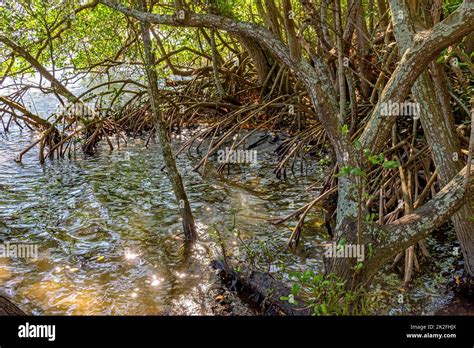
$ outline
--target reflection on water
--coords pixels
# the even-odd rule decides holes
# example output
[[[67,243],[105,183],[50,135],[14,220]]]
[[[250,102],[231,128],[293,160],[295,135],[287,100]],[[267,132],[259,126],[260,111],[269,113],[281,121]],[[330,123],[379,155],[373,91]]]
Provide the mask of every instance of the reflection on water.
[[[189,250],[184,248],[180,222],[177,217],[178,209],[167,178],[161,170],[163,162],[158,147],[152,144],[147,150],[141,140],[131,140],[128,146],[110,153],[105,150],[94,156],[78,158],[74,161],[59,160],[39,165],[35,151],[28,153],[21,164],[13,162],[15,155],[31,142],[34,135],[14,127],[11,133],[2,135],[0,142],[0,189],[0,241],[40,243],[38,260],[11,259],[0,262],[0,287],[24,308],[36,314],[161,314],[166,313],[211,314],[212,298],[207,295],[216,278],[208,266],[216,248],[212,239],[214,225],[227,236],[230,252],[238,256],[242,247],[234,235],[237,229],[241,240],[261,239],[273,241],[275,245],[284,245],[289,231],[271,225],[265,220],[272,211],[289,212],[288,202],[273,194],[273,188],[278,186],[278,193],[287,188],[286,198],[303,202],[308,198],[303,181],[300,190],[290,189],[291,183],[280,183],[270,175],[263,186],[259,181],[263,180],[247,173],[249,190],[215,181],[205,181],[192,171],[193,165],[189,159],[181,158],[178,164],[183,173],[196,219],[200,241]]]
[[[190,248],[184,248],[180,222],[177,217],[178,209],[167,178],[161,170],[163,163],[159,149],[154,143],[146,149],[143,141],[130,139],[128,146],[109,153],[105,147],[97,155],[85,157],[79,154],[77,160],[58,160],[39,165],[38,153],[34,150],[24,155],[22,163],[13,162],[16,155],[33,141],[35,134],[13,127],[9,134],[0,134],[0,242],[21,243],[39,243],[39,259],[33,260],[0,258],[0,288],[25,310],[34,314],[86,314],[137,315],[170,314],[213,314],[214,298],[210,294],[217,279],[208,265],[216,250],[220,250],[216,229],[224,236],[228,255],[238,259],[249,259],[262,269],[284,278],[289,271],[304,269],[322,270],[322,251],[319,245],[326,236],[321,224],[321,214],[316,211],[308,216],[303,235],[302,246],[296,255],[290,254],[285,247],[293,222],[277,228],[266,221],[272,214],[285,215],[307,202],[310,197],[305,188],[321,175],[322,168],[311,168],[309,177],[280,181],[276,179],[269,168],[275,159],[259,152],[258,166],[234,176],[242,185],[210,179],[204,180],[192,171],[194,163],[184,155],[179,158],[178,165],[183,175],[195,217],[200,240]],[[423,274],[414,277],[414,290],[406,291],[404,304],[397,303],[401,279],[390,271],[381,272],[371,290],[379,298],[379,314],[431,313],[450,299],[451,294],[440,294],[447,278],[451,277],[453,260],[448,254],[454,244],[429,239],[428,243],[435,251],[432,263],[423,269]],[[44,103],[29,106],[42,115],[49,115],[54,102],[42,96]],[[242,305],[233,309],[233,314],[252,314]]]

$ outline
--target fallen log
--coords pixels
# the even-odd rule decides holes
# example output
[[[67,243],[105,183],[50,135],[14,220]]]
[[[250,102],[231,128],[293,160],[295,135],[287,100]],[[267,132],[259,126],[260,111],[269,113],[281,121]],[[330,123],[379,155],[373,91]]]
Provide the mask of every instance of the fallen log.
[[[291,291],[289,287],[274,278],[269,274],[257,270],[245,269],[239,272],[230,267],[220,260],[213,260],[210,266],[217,270],[221,280],[229,290],[236,291],[242,300],[250,305],[259,309],[266,315],[300,316],[311,315],[310,310],[306,308],[300,308],[286,301],[280,300],[280,297],[289,295]],[[304,302],[295,298],[300,303]]]
[[[6,297],[0,294],[0,316],[24,316],[27,314],[26,313],[22,311],[19,307],[14,304]]]

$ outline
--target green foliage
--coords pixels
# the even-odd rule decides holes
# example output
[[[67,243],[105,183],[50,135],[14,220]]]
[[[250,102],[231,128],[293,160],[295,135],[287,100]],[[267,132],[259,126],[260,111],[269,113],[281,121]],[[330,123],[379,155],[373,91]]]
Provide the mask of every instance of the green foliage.
[[[356,149],[361,150],[362,148],[362,144],[357,138],[354,142],[354,145]]]
[[[365,172],[360,168],[358,167],[354,167],[356,168],[352,168],[350,172],[352,175],[359,176],[364,176],[365,174]]]
[[[347,124],[344,124],[342,127],[341,131],[343,135],[344,135],[348,134],[349,130],[349,128]]]
[[[401,165],[397,161],[389,160],[385,160],[385,157],[383,153],[381,153],[377,155],[372,155],[369,150],[365,149],[364,148],[363,153],[364,155],[372,165],[380,165],[380,164],[386,169],[392,169],[397,168]]]
[[[443,3],[443,8],[445,15],[448,15],[455,11],[463,1],[464,0],[445,0]]]
[[[401,164],[396,161],[395,161],[389,160],[391,161],[386,161],[383,163],[383,167],[386,169],[391,169],[398,168],[400,165]]]
[[[101,6],[75,13],[77,9],[77,3],[70,1],[51,1],[37,0],[35,1],[16,1],[9,7],[0,7],[0,32],[15,43],[27,49],[32,56],[37,57],[38,61],[45,66],[50,68],[54,65],[56,70],[72,66],[80,70],[108,59],[112,61],[128,40],[127,26],[122,15],[105,6]],[[10,73],[23,69],[29,65],[22,59],[16,59]],[[3,60],[0,64],[0,70],[5,71],[6,67],[10,64],[10,60]],[[134,56],[133,49],[126,51]],[[10,48],[5,48],[5,53],[11,51]]]
[[[320,274],[315,274],[312,270],[307,270],[303,272],[295,272],[290,274],[291,278],[294,282],[291,289],[291,293],[287,296],[283,296],[279,299],[295,305],[299,305],[310,308],[313,315],[361,315],[366,314],[366,310],[368,299],[359,290],[357,293],[345,290],[345,282],[333,274],[326,275]],[[304,303],[300,305],[295,298],[299,297]]]
[[[216,0],[216,3],[219,13],[224,16],[232,17],[233,15],[233,10],[236,6],[237,1],[235,0]]]
[[[339,172],[339,175],[346,175],[350,174],[355,176],[359,176],[361,177],[365,176],[365,172],[359,167],[345,166],[344,167],[343,166]]]
[[[372,243],[369,243],[368,246],[368,259],[371,259],[373,255],[373,247]]]
[[[366,150],[368,152],[364,152],[364,153],[371,164],[377,165],[383,163],[384,159],[384,155],[382,154],[376,155],[372,155]]]
[[[60,79],[65,79],[77,72],[88,72],[91,66],[94,72],[103,72],[112,62],[129,63],[141,70],[141,66],[135,63],[142,61],[142,48],[140,42],[140,30],[138,21],[126,21],[124,15],[104,5],[100,4],[76,13],[79,7],[92,1],[84,1],[80,3],[76,1],[20,0],[7,2],[7,6],[0,6],[0,33],[24,48],[42,64],[50,70],[54,67],[56,71],[67,68]],[[196,54],[185,48],[198,49],[197,42],[202,40],[193,28],[182,28],[178,31],[171,27],[161,26],[157,33],[162,40],[162,48],[154,47],[158,57],[166,53],[178,51],[169,58],[175,64],[185,69],[196,68]],[[0,60],[0,74],[4,74],[9,68],[9,75],[13,75],[28,68],[29,64],[23,59],[18,57],[12,62],[12,49],[0,43],[0,55],[7,58]],[[239,19],[248,8],[239,5],[238,0],[216,0],[216,6],[221,14]],[[172,73],[166,62],[162,61],[156,69],[160,77],[167,77]],[[198,13],[205,12],[207,4],[198,2],[192,5],[192,10]],[[165,3],[157,5],[161,13],[172,13],[173,6]],[[227,47],[219,45],[220,54],[225,57],[228,52]],[[123,1],[124,6],[136,7],[136,2]],[[210,47],[203,45],[204,53],[210,54]],[[222,31],[221,36],[227,38],[227,34]],[[27,72],[35,72],[31,67]]]
[[[356,273],[360,271],[363,267],[363,263],[362,262],[358,262],[353,268]]]
[[[372,213],[366,215],[366,222],[369,224],[373,223],[377,220],[377,216],[374,212],[370,212]]]

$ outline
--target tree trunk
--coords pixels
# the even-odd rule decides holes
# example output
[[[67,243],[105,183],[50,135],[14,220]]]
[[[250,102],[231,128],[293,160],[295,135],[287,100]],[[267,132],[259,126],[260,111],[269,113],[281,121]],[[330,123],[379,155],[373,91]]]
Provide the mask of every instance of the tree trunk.
[[[12,303],[9,299],[5,297],[0,294],[0,316],[24,316],[27,314],[26,313],[22,311],[19,307]]]
[[[367,81],[371,81],[373,78],[371,71],[369,51],[369,35],[365,19],[364,9],[360,1],[355,1],[356,5],[358,6],[357,17],[356,35],[357,39],[357,54],[359,58],[359,72],[362,76],[361,81],[361,91],[364,99],[368,99],[370,97],[371,89],[370,83]]]
[[[467,173],[467,165],[445,186],[439,191],[437,195],[419,208],[388,225],[367,225],[362,242],[365,252],[365,258],[361,269],[357,270],[352,269],[356,263],[356,258],[337,258],[331,259],[326,271],[332,273],[347,281],[345,286],[349,289],[356,289],[367,284],[375,273],[383,267],[386,262],[393,259],[397,254],[427,237],[433,231],[447,221],[455,213],[460,209],[471,196],[474,189],[474,181],[470,182],[469,186],[465,187],[465,177]],[[347,243],[355,243],[354,235],[356,234],[355,223],[351,226],[347,226]],[[368,255],[369,245],[372,251],[372,255]]]
[[[215,29],[211,27],[210,32],[211,52],[212,56],[212,60],[213,76],[217,91],[220,99],[223,99],[226,95],[226,93],[222,84],[219,78],[218,63],[217,59],[218,55],[217,50],[215,36]]]
[[[257,74],[257,78],[260,85],[263,86],[271,70],[271,65],[269,60],[270,56],[256,41],[243,35],[236,35],[237,39],[249,55],[255,67]],[[265,94],[265,89],[260,93]]]
[[[210,27],[227,31],[232,34],[245,35],[253,39],[267,49],[284,64],[293,70],[297,76],[303,83],[334,150],[340,168],[346,166],[361,167],[364,163],[358,163],[355,149],[347,134],[343,134],[338,118],[338,106],[327,85],[329,78],[325,70],[317,66],[313,67],[304,59],[294,62],[287,46],[272,33],[263,27],[254,23],[238,21],[220,16],[207,14],[187,13],[185,21],[177,21],[173,15],[144,13],[127,8],[109,0],[99,0],[104,4],[142,21],[175,26]],[[465,185],[466,168],[462,170],[435,197],[413,212],[386,226],[372,225],[365,225],[361,241],[368,247],[367,243],[373,243],[373,256],[364,262],[364,267],[359,271],[352,270],[350,263],[334,267],[334,273],[343,275],[347,281],[353,276],[355,286],[361,286],[364,280],[383,266],[385,262],[403,250],[424,238],[452,216],[464,203],[471,187]],[[405,53],[382,94],[380,100],[371,116],[360,140],[363,147],[376,154],[386,143],[395,120],[381,116],[382,102],[402,102],[408,94],[416,79],[441,50],[454,43],[473,30],[469,23],[474,19],[474,4],[470,1],[464,1],[461,6],[448,17],[418,38]],[[337,236],[344,236],[348,241],[357,240],[357,232],[358,203],[354,193],[353,178],[343,175],[338,179]]]
[[[143,43],[145,55],[146,72],[148,79],[148,87],[151,106],[156,120],[156,126],[158,129],[158,135],[163,157],[174,192],[180,209],[183,229],[186,240],[191,241],[197,238],[194,220],[191,209],[180,174],[176,165],[170,142],[170,137],[165,123],[162,118],[159,103],[159,99],[158,80],[154,65],[154,53],[153,55],[150,34],[150,23],[141,21]],[[141,0],[142,10],[145,8],[144,0]]]
[[[423,72],[415,83],[412,90],[415,98],[420,105],[420,120],[437,170],[440,183],[445,186],[459,171],[463,166],[461,159],[460,146],[454,125],[451,111],[448,106],[446,85],[442,81],[442,73],[436,63],[432,61],[431,66],[434,80],[436,81],[435,85],[427,71]],[[468,275],[474,278],[474,221],[469,219],[474,215],[473,205],[468,202],[453,215],[452,219],[465,261],[465,268]],[[412,39],[416,32],[400,34],[400,30],[405,30],[395,24],[394,31],[401,52],[405,51],[413,44]],[[415,23],[414,27],[424,27],[433,23],[428,20],[430,13],[413,12],[415,8],[424,7],[419,3],[412,5],[410,16]]]

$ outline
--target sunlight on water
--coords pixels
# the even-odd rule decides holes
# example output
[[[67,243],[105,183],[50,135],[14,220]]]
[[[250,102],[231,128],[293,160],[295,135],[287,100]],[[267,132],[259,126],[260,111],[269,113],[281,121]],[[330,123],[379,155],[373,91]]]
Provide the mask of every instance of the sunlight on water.
[[[42,281],[44,282],[33,283],[29,286],[25,287],[21,292],[22,296],[44,308],[49,308],[58,313],[64,313],[70,315],[89,315],[100,314],[105,303],[103,298],[98,294],[97,290],[89,289],[85,289],[77,290],[74,283],[69,283],[64,281],[58,282],[54,280]]]
[[[4,258],[0,258],[0,284],[1,284],[7,280],[12,276],[12,274],[9,270],[8,263],[8,259]]]
[[[180,220],[177,216],[178,207],[169,186],[169,182],[161,170],[162,161],[159,149],[154,143],[147,150],[142,139],[131,140],[127,148],[87,157],[80,155],[76,161],[67,160],[48,162],[43,166],[38,163],[36,149],[26,155],[20,164],[13,161],[15,155],[31,142],[32,134],[14,129],[8,136],[0,139],[0,158],[3,164],[0,171],[1,194],[0,201],[0,240],[39,242],[40,258],[36,260],[0,259],[0,284],[24,309],[34,314],[213,314],[214,299],[207,293],[217,280],[209,264],[212,258],[221,251],[214,234],[214,226],[218,227],[230,249],[228,254],[245,257],[245,252],[237,250],[243,247],[235,236],[234,221],[242,233],[240,238],[249,242],[254,238],[273,239],[276,246],[281,245],[287,236],[286,232],[268,224],[264,219],[272,216],[261,195],[265,191],[260,178],[252,178],[249,191],[241,183],[235,186],[212,180],[208,183],[192,170],[193,164],[189,159],[180,158],[178,163],[183,173],[196,220],[196,228],[200,241],[190,248],[183,247],[183,237]],[[300,193],[292,189],[294,195]]]
[[[36,151],[27,154],[22,163],[14,163],[15,155],[31,142],[31,133],[15,131],[0,138],[0,241],[39,243],[40,258],[33,260],[0,258],[0,290],[4,291],[31,314],[151,315],[155,314],[214,315],[215,302],[209,291],[218,281],[208,263],[222,251],[218,233],[225,242],[227,256],[240,260],[251,259],[259,268],[277,275],[303,269],[322,270],[322,249],[318,246],[326,237],[320,211],[309,213],[303,233],[303,242],[295,256],[286,249],[286,241],[296,223],[292,221],[284,226],[274,226],[267,221],[276,214],[284,216],[311,198],[305,189],[315,178],[299,178],[299,183],[275,179],[267,162],[266,175],[257,176],[248,172],[236,173],[234,181],[204,180],[192,170],[194,162],[184,156],[178,159],[195,217],[199,241],[190,248],[184,247],[180,220],[177,216],[178,207],[161,167],[163,162],[157,144],[145,149],[143,140],[131,141],[128,147],[87,157],[80,155],[76,161],[62,160],[39,165]],[[242,305],[232,308],[233,313],[248,314]],[[398,282],[394,282],[392,293],[396,293]]]

